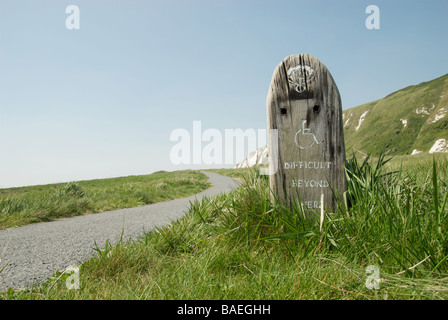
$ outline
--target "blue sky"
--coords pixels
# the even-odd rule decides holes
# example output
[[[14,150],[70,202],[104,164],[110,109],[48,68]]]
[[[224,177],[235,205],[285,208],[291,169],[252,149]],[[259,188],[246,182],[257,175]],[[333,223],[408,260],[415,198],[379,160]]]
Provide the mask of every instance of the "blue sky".
[[[398,89],[432,79],[448,73],[448,0],[370,0],[285,1],[279,0],[211,0],[85,1],[1,0],[0,7],[0,187],[6,187],[151,173],[157,170],[178,170],[195,167],[191,165],[175,166],[170,161],[170,133],[177,128],[192,130],[192,121],[201,120],[202,128],[231,129],[266,128],[266,97],[274,68],[285,56],[296,53],[310,53],[323,62],[331,72],[341,93],[343,110],[381,98]],[[366,7],[373,4],[380,8],[380,30],[369,30],[365,27]],[[80,30],[67,30],[65,8],[76,4],[80,10]]]

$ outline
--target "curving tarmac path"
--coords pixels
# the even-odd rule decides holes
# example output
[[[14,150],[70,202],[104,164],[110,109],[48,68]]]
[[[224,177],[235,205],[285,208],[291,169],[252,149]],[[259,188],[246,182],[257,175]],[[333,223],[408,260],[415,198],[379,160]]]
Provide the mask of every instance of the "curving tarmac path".
[[[184,215],[189,206],[190,201],[207,196],[212,196],[230,191],[238,186],[236,180],[214,173],[205,172],[213,186],[206,190],[190,197],[152,204],[134,208],[122,209],[100,213],[74,217],[48,222],[33,224],[6,230],[0,230],[0,269],[7,263],[6,267],[0,274],[0,292],[5,292],[7,288],[15,289],[34,286],[54,273],[57,269],[61,271],[72,265],[77,265],[94,256],[94,242],[100,248],[104,248],[107,239],[112,242],[118,240],[123,231],[123,239],[135,238],[156,227],[160,227],[180,218]]]

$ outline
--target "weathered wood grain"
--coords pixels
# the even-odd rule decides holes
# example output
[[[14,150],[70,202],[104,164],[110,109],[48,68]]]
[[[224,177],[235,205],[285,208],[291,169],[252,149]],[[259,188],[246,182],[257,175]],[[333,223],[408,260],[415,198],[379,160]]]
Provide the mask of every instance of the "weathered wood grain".
[[[324,195],[324,209],[331,211],[335,210],[337,198],[341,199],[347,185],[345,174],[345,150],[342,120],[342,106],[339,91],[329,71],[318,59],[308,54],[297,54],[286,57],[276,68],[273,75],[267,99],[267,115],[268,129],[277,129],[279,134],[269,134],[268,141],[271,174],[270,179],[270,185],[272,190],[280,199],[288,201],[292,205],[293,201],[297,202],[300,196],[303,206],[308,209],[319,210],[321,205],[321,195]],[[278,165],[274,164],[276,159]]]

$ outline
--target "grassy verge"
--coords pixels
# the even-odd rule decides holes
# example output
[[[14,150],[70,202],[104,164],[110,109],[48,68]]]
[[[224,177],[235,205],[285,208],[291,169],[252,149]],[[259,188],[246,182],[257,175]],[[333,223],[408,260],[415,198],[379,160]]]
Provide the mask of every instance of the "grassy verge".
[[[238,169],[208,169],[206,170],[212,172],[216,173],[230,177],[236,180],[242,181],[254,170],[250,168],[240,168]]]
[[[353,158],[348,161],[348,195],[353,205],[348,209],[342,205],[337,212],[325,212],[324,230],[320,232],[320,221],[306,218],[300,207],[292,211],[279,202],[271,202],[267,177],[259,175],[256,169],[244,175],[245,183],[232,193],[193,203],[187,216],[165,228],[145,234],[142,238],[131,243],[121,242],[98,251],[98,255],[80,266],[80,289],[67,291],[65,280],[68,275],[59,273],[38,288],[5,294],[4,298],[17,299],[448,299],[447,186],[447,172],[434,160],[418,170],[393,172],[386,168],[389,163],[382,158],[375,162],[360,162]]]
[[[207,177],[198,171],[186,171],[173,172],[159,172],[148,175],[92,180],[49,185],[4,189],[0,189],[0,229],[18,226],[26,224],[85,214],[102,212],[116,209],[134,207],[192,195],[210,187]]]

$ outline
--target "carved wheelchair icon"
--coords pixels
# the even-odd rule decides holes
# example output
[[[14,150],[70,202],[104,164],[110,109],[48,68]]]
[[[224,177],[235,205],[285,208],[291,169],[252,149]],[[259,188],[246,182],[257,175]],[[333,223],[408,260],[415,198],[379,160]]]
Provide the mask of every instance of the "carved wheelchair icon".
[[[294,137],[295,143],[300,149],[307,149],[312,147],[315,143],[319,144],[325,141],[323,140],[321,141],[317,140],[316,136],[312,133],[310,128],[305,128],[305,124],[307,123],[307,120],[302,120],[302,126],[300,130],[296,133]],[[311,142],[307,144],[307,141],[311,141]],[[298,141],[300,140],[301,142]]]

